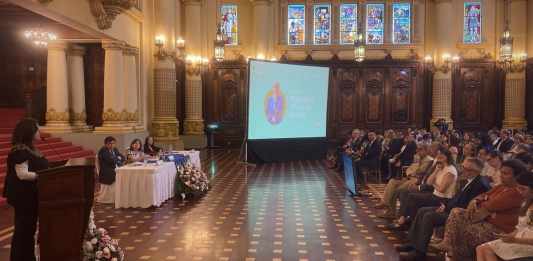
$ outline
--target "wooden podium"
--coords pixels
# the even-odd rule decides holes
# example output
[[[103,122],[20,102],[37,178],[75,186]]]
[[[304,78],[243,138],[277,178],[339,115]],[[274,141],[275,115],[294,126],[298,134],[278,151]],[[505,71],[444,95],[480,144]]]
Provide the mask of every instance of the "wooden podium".
[[[58,260],[67,261],[78,261],[82,260],[82,250],[83,238],[87,229],[88,221],[94,198],[95,177],[94,172],[94,158],[79,158],[69,160],[64,165],[51,168],[38,172],[39,177],[37,182],[39,197],[39,231],[40,257],[40,261],[54,261]]]

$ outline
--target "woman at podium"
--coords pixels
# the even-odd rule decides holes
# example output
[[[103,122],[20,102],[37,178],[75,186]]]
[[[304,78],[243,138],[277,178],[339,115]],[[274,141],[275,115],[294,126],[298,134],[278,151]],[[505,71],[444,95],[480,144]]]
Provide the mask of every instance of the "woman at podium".
[[[9,204],[14,207],[14,233],[12,239],[10,257],[10,261],[35,261],[34,237],[36,229],[38,214],[38,196],[36,179],[39,178],[35,172],[48,168],[48,161],[37,149],[33,144],[34,140],[39,140],[40,136],[37,122],[34,119],[26,118],[18,122],[12,134],[12,147],[7,158],[7,174],[5,182],[4,197],[6,197]]]

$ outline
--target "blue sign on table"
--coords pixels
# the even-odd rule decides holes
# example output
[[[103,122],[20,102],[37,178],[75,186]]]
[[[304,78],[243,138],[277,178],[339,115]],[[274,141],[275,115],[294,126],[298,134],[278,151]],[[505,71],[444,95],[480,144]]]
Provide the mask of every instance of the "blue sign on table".
[[[347,188],[350,193],[355,194],[356,192],[356,187],[354,175],[353,162],[351,157],[350,156],[343,153],[342,158],[343,156],[344,169],[345,183],[345,187]]]

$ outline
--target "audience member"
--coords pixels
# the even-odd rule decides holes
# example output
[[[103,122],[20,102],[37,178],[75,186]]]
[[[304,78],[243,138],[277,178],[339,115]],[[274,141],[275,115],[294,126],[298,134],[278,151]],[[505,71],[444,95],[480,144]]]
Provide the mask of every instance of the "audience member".
[[[442,226],[445,224],[451,209],[456,208],[465,208],[472,199],[482,193],[486,192],[489,188],[482,181],[480,174],[483,168],[483,162],[479,159],[470,157],[464,160],[461,176],[468,181],[451,200],[445,203],[441,203],[440,207],[424,207],[419,209],[409,230],[408,237],[409,243],[396,247],[400,252],[409,251],[409,255],[400,257],[403,260],[425,260],[428,244],[433,233],[434,228]]]
[[[497,239],[497,234],[508,233],[512,232],[518,221],[519,211],[525,197],[525,192],[527,188],[517,183],[517,178],[526,171],[523,164],[516,160],[509,160],[502,163],[501,172],[501,179],[502,183],[489,191],[475,198],[469,205],[467,209],[455,208],[452,210],[445,226],[445,235],[443,241],[435,246],[438,249],[444,250],[451,254],[454,260],[469,260],[474,256],[476,247],[483,243]]]
[[[500,179],[501,174],[500,170],[502,165],[503,159],[502,155],[500,152],[496,151],[491,151],[488,156],[487,166],[482,174],[484,176],[485,176],[491,186],[492,187],[496,186],[500,184],[501,184],[501,177]]]
[[[116,140],[113,136],[109,136],[104,139],[105,145],[99,150],[98,155],[99,177],[99,181],[101,184],[110,185],[115,182],[116,174],[115,170],[117,166],[121,166],[125,160],[125,157],[115,148],[116,144]]]
[[[408,194],[407,199],[401,201],[399,213],[400,217],[397,221],[397,225],[392,225],[391,228],[403,230],[408,228],[407,226],[409,223],[415,216],[419,208],[426,206],[439,206],[445,203],[454,196],[457,177],[457,171],[452,162],[452,154],[448,151],[444,151],[436,157],[437,165],[435,170],[427,180],[427,184],[432,185],[434,189],[432,194],[426,193],[418,193],[416,192]]]

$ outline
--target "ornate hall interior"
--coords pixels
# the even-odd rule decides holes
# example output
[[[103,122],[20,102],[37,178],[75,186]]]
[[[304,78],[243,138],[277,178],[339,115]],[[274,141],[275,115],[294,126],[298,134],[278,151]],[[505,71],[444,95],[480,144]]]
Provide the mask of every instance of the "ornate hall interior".
[[[17,164],[8,163],[15,146],[16,125],[23,119],[34,118],[41,138],[35,141],[35,151],[48,160],[50,167],[32,183],[39,198],[39,217],[35,245],[36,260],[137,260],[340,261],[349,260],[453,260],[462,253],[453,248],[440,249],[433,241],[449,237],[450,224],[435,230],[427,253],[420,259],[418,248],[410,252],[398,250],[411,242],[416,216],[406,216],[406,229],[401,214],[392,219],[381,211],[394,183],[423,165],[419,151],[438,143],[440,152],[430,156],[453,154],[457,196],[462,191],[459,180],[473,182],[462,173],[481,158],[484,168],[495,168],[488,160],[498,156],[504,165],[517,160],[520,148],[527,150],[524,165],[533,178],[533,0],[0,0],[0,193],[13,178],[21,182]],[[12,260],[17,215],[10,200],[0,196],[0,260]],[[102,153],[113,136],[113,146],[126,158],[113,164],[113,184],[102,183]],[[253,65],[275,66],[272,75],[281,79],[271,89],[254,98],[254,82],[263,80]],[[320,128],[321,135],[277,136],[297,105],[324,106],[298,110],[305,114],[289,127],[301,133]],[[105,229],[111,247],[98,252],[88,236],[92,226]],[[323,96],[314,91],[313,73],[302,75],[299,70],[325,69]],[[255,108],[268,125],[270,137],[254,139]],[[380,146],[375,168],[364,165],[374,142],[371,132],[377,135]],[[388,152],[388,129],[402,142],[395,153]],[[300,99],[283,81],[293,84],[307,79]],[[132,147],[138,139],[144,159],[134,161]],[[410,161],[404,159],[411,135],[416,141]],[[399,214],[408,212],[411,206],[398,195]],[[169,196],[148,205],[136,204],[146,197],[160,198],[167,192]],[[509,135],[515,144],[506,151],[499,142]],[[322,125],[304,125],[317,114],[323,115]],[[148,136],[159,149],[148,158]],[[135,177],[146,179],[125,189],[124,184]],[[62,255],[62,241],[76,250],[64,248],[65,259],[50,259]],[[477,144],[474,155],[467,156],[467,144]],[[361,144],[355,145],[355,131],[363,133]],[[102,199],[110,187],[113,191],[110,203]],[[88,159],[84,170],[74,159]],[[477,255],[475,244],[470,250],[470,261]],[[435,183],[432,198],[442,194]],[[169,181],[163,171],[170,161]],[[410,184],[419,189],[428,180]],[[79,176],[67,176],[67,171],[80,171]],[[432,207],[448,204],[452,196]],[[533,231],[528,244],[533,250]],[[76,235],[61,237],[76,229]],[[495,171],[504,175],[504,166]],[[480,158],[483,149],[489,156]],[[314,103],[318,96],[324,103]]]

